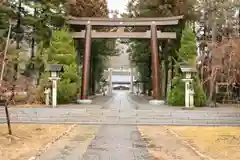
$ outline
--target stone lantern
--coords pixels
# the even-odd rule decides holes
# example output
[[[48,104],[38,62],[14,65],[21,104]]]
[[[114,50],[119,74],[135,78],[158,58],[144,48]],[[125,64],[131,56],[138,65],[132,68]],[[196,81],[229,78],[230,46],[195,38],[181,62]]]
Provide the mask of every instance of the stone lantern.
[[[194,91],[193,80],[192,75],[197,72],[196,68],[189,66],[185,65],[181,65],[180,67],[182,72],[185,74],[185,78],[183,79],[182,79],[185,83],[185,107],[186,109],[190,109],[194,107]]]
[[[57,104],[57,81],[60,80],[60,76],[59,78],[60,73],[64,71],[63,66],[64,65],[58,64],[48,64],[46,70],[46,71],[50,72],[50,75],[49,80],[53,81],[52,82],[52,107],[54,107],[55,108]]]

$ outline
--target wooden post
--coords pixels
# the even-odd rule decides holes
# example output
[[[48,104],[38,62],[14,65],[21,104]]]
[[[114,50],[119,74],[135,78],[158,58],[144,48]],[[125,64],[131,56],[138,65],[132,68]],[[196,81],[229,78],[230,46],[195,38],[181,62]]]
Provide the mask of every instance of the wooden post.
[[[4,106],[5,108],[6,119],[7,121],[8,131],[9,135],[12,135],[12,132],[10,118],[8,108],[8,103],[6,102]]]
[[[160,70],[159,59],[158,50],[157,33],[157,26],[154,24],[152,24],[151,27],[151,39],[152,55],[152,79],[153,99],[156,100],[160,100],[161,98],[161,86],[159,77],[160,75]]]
[[[89,23],[87,26],[86,24],[85,41],[85,46],[84,59],[82,71],[83,75],[82,74],[82,78],[81,95],[81,99],[83,100],[88,99],[88,91],[89,77],[90,63],[91,47],[91,31],[92,27]]]

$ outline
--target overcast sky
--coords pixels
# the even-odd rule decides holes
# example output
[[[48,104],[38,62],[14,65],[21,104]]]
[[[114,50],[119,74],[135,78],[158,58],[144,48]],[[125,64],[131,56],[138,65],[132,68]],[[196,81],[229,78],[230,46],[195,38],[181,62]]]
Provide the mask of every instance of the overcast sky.
[[[129,0],[107,0],[108,4],[108,9],[111,10],[117,10],[121,13],[126,12],[126,7],[128,3]],[[122,76],[124,75],[119,76],[121,75],[112,75],[112,81],[115,82],[130,82],[130,76],[128,75]],[[123,62],[125,57],[123,56],[125,55],[120,55],[119,57],[118,55],[117,61],[119,61],[119,63],[117,65],[121,66]],[[127,57],[125,61],[129,61]]]
[[[109,10],[117,10],[121,13],[125,11],[127,3],[128,3],[128,0],[107,0],[108,2],[108,6]]]

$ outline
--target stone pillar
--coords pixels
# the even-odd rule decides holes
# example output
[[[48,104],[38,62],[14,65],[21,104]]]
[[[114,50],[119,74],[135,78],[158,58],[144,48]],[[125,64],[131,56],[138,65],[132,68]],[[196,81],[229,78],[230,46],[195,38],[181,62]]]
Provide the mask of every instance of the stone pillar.
[[[186,73],[186,78],[182,80],[185,82],[185,108],[193,108],[194,106],[194,90],[192,85],[193,79],[191,79],[191,73]]]
[[[44,94],[45,92],[45,105],[47,105],[47,107],[50,103],[49,104],[50,99],[49,95],[50,93],[50,89],[48,88],[46,88]]]
[[[60,78],[52,75],[52,77],[50,77],[50,79],[52,82],[52,106],[54,109],[57,105],[57,80],[61,79]]]
[[[90,21],[89,23],[86,27],[85,38],[85,46],[84,59],[82,71],[83,74],[82,75],[81,98],[79,101],[79,103],[91,103],[91,100],[88,100],[88,95],[89,81],[90,67],[90,63],[91,47],[91,34],[92,26],[90,25]]]
[[[53,88],[52,86],[52,106],[55,107],[56,107],[57,103],[57,81],[58,80],[54,79],[52,81]]]
[[[189,90],[188,90],[190,83],[189,82],[191,81],[185,80],[185,107],[188,108],[189,108]]]

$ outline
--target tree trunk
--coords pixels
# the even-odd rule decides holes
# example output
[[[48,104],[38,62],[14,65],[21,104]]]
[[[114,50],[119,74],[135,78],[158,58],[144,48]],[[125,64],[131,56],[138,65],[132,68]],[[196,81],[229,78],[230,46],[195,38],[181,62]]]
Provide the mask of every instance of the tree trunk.
[[[169,68],[168,63],[169,65],[168,60],[169,59],[165,59],[164,62],[165,76],[165,86],[164,90],[165,100],[167,96],[168,82],[169,77],[167,76],[169,76],[168,73]],[[169,57],[164,57],[167,58]]]
[[[213,22],[212,27],[212,42],[213,48],[215,48],[217,41],[217,29],[216,18],[215,20],[216,14],[214,10],[212,13],[212,24]],[[209,100],[211,101],[215,98],[213,97],[214,95],[215,87],[214,83],[215,85],[215,78],[212,78],[210,81],[209,89],[210,91],[209,96]],[[211,64],[212,54],[213,54],[212,52],[209,58],[209,62],[208,66],[210,67],[210,72],[209,76],[214,77],[216,77],[212,75],[212,62]]]
[[[76,46],[75,44],[76,48],[76,54],[77,52],[76,59],[77,69],[77,73],[80,79],[79,78],[79,82],[76,84],[78,84],[77,89],[78,90],[77,92],[79,95],[81,91],[80,90],[81,86],[81,82],[80,81],[81,77],[79,76],[81,76],[81,72],[80,68],[82,63],[81,62],[82,58],[81,60],[81,41],[78,39],[76,39],[75,42]]]
[[[149,79],[148,84],[148,96],[152,96],[152,82],[151,84],[152,80],[151,77],[152,73],[151,64],[152,55],[149,55],[148,64],[148,75]]]
[[[238,35],[240,38],[240,7],[238,10],[238,24],[239,22],[238,27]]]
[[[162,52],[164,56],[164,96],[165,100],[167,96],[168,80],[168,68],[169,70],[168,63],[169,63],[168,60],[168,43],[167,41],[163,41],[162,45],[163,47],[163,52]]]
[[[31,44],[31,57],[32,59],[35,55],[35,36],[34,38],[35,30],[36,30],[35,25],[31,26],[33,27],[32,37]],[[37,12],[35,7],[34,11],[34,15],[32,16],[36,17],[36,12]],[[35,0],[34,3],[36,3]]]
[[[145,81],[143,84],[143,89],[142,94],[146,95],[147,86]]]
[[[9,45],[10,37],[12,29],[12,25],[10,21],[9,24],[10,22],[9,27],[8,34],[5,47],[3,57],[1,69],[0,78],[0,88],[2,85],[2,83],[5,69],[7,56],[8,49]]]
[[[92,65],[91,63],[92,68],[91,75],[92,73],[91,78],[91,94],[94,95],[95,95],[95,81],[96,83],[95,79],[96,77],[95,72],[95,68],[96,70],[95,65],[96,62],[93,56],[92,59]]]
[[[173,86],[172,85],[172,81],[175,75],[174,72],[174,68],[175,62],[173,58],[171,58],[171,90]]]

